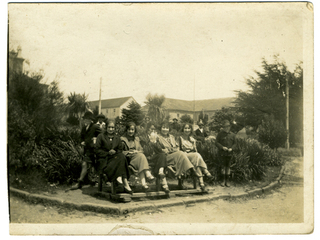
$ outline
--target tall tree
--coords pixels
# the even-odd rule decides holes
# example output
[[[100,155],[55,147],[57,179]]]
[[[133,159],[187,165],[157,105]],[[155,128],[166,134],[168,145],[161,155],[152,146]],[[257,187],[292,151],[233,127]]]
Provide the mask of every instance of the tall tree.
[[[122,114],[121,119],[123,123],[133,122],[137,125],[141,125],[141,122],[142,124],[144,118],[144,114],[142,113],[140,104],[137,103],[133,101],[131,102],[130,102],[127,110],[126,108],[122,109]]]
[[[157,94],[153,95],[149,93],[146,97],[145,105],[146,104],[148,108],[148,115],[153,122],[158,126],[166,119],[165,108],[163,105],[164,101],[165,101],[165,97],[164,95],[160,95],[160,96]]]
[[[257,77],[251,77],[245,80],[250,90],[247,92],[241,91],[237,91],[237,98],[235,102],[240,112],[242,112],[245,119],[245,123],[257,129],[260,124],[261,124],[265,114],[274,116],[275,120],[278,120],[285,124],[286,114],[286,79],[288,76],[289,88],[289,107],[290,114],[289,118],[290,126],[290,142],[293,143],[298,141],[298,136],[302,136],[303,124],[303,74],[302,63],[298,63],[294,72],[290,72],[284,62],[280,62],[277,55],[275,56],[274,63],[269,63],[263,58],[262,64],[263,72],[255,71]]]

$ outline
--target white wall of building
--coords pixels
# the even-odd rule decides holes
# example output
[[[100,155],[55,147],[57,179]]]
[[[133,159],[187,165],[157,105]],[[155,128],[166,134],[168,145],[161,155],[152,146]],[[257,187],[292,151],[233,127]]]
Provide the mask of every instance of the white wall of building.
[[[119,115],[117,116],[121,117],[122,115],[122,109],[127,108],[128,108],[128,105],[133,101],[137,102],[131,97],[125,102],[125,103],[120,106],[119,111]]]

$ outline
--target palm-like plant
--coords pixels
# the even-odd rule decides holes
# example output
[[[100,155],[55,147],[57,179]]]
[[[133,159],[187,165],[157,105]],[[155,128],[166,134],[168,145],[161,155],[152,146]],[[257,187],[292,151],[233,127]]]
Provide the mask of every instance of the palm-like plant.
[[[150,117],[151,121],[155,122],[158,125],[160,125],[162,121],[164,121],[166,115],[165,112],[165,108],[163,105],[163,104],[165,100],[165,96],[163,95],[159,95],[157,94],[153,95],[149,93],[146,97],[145,105],[146,104],[148,108],[148,116]]]
[[[79,121],[80,122],[81,118],[86,111],[88,111],[89,107],[89,105],[87,101],[87,95],[84,94],[86,93],[81,94],[77,94],[74,92],[68,96],[68,105],[67,107],[69,114],[70,115],[77,118]]]

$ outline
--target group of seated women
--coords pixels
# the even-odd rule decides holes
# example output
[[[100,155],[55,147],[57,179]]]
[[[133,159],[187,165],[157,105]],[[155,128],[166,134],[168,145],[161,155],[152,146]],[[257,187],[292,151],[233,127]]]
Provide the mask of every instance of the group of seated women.
[[[198,178],[201,190],[205,190],[205,186],[203,180],[203,176],[212,177],[207,168],[206,164],[201,156],[197,151],[196,146],[196,141],[192,136],[192,124],[184,124],[182,128],[182,133],[178,142],[173,136],[169,134],[169,123],[165,122],[160,126],[159,133],[157,133],[154,124],[149,124],[147,128],[148,136],[148,145],[152,147],[153,152],[152,160],[154,161],[153,176],[151,173],[148,161],[143,151],[139,137],[136,136],[137,129],[135,123],[128,123],[126,129],[126,133],[121,137],[115,133],[115,122],[111,120],[107,123],[105,132],[98,135],[96,142],[96,153],[98,164],[99,173],[106,175],[108,181],[123,185],[124,192],[132,195],[132,190],[128,182],[130,175],[130,167],[138,174],[143,188],[146,192],[150,189],[146,182],[154,180],[154,175],[160,179],[161,190],[170,193],[166,178],[166,169],[170,169],[179,180],[179,189],[187,189],[183,184],[182,177],[190,174]]]

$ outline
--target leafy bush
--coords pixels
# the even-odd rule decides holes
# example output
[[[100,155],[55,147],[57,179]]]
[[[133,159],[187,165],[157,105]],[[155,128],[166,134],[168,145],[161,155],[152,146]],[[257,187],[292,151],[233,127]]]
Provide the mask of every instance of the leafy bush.
[[[282,165],[281,159],[277,153],[268,146],[257,141],[253,139],[245,139],[237,138],[237,148],[232,158],[231,170],[233,174],[234,181],[242,182],[246,182],[250,180],[261,180],[265,174],[268,166],[278,166]],[[220,176],[220,158],[218,154],[218,150],[215,144],[214,139],[211,140],[204,143],[205,144],[198,143],[201,147],[199,145],[199,152],[207,164],[209,171],[213,172],[216,176]]]
[[[77,179],[81,170],[81,166],[82,158],[81,149],[80,145],[76,145],[73,140],[64,141],[60,139],[50,140],[49,138],[46,142],[40,145],[36,145],[35,149],[33,153],[33,157],[34,161],[38,164],[43,171],[46,178],[49,182],[71,183]]]
[[[190,115],[186,114],[185,114],[180,117],[180,121],[182,124],[186,123],[193,124],[194,120],[192,119]]]
[[[26,168],[29,164],[29,159],[32,155],[35,145],[41,141],[41,139],[47,138],[57,131],[58,126],[61,122],[63,105],[63,94],[59,91],[57,82],[55,81],[48,85],[41,82],[43,76],[40,74],[32,74],[31,76],[22,73],[20,74],[12,72],[9,72],[8,105],[8,130],[9,162],[9,166]]]
[[[10,71],[9,76],[8,103],[8,135],[9,169],[12,176],[20,173],[35,172],[40,176],[44,175],[49,182],[70,182],[78,177],[81,169],[80,140],[80,130],[77,128],[62,127],[62,118],[65,112],[63,101],[63,93],[59,91],[57,82],[55,81],[48,85],[41,82],[43,77],[41,74],[17,74]]]
[[[278,147],[284,146],[284,144],[286,140],[286,131],[283,125],[279,120],[275,120],[273,116],[273,115],[269,116],[266,116],[259,127],[259,141],[263,142],[263,143],[267,144],[273,149],[280,148]]]

